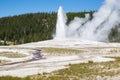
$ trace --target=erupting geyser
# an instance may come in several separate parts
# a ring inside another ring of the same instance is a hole
[[[120,22],[120,17],[119,19],[120,13],[120,4],[119,6],[120,0],[105,0],[104,4],[102,5],[98,11],[99,12],[95,12],[93,15],[93,19],[87,22],[84,26],[84,30],[81,37],[87,39],[95,40],[100,41],[108,41],[108,36],[112,28],[116,27]]]
[[[68,38],[72,38],[70,37],[75,38],[73,37],[78,38],[79,38],[91,40],[102,41],[108,41],[108,36],[112,28],[113,28],[120,24],[120,17],[119,19],[120,13],[120,4],[119,6],[120,0],[105,0],[104,4],[101,7],[98,11],[93,14],[93,17],[91,21],[88,13],[87,15],[86,13],[85,18],[83,18],[75,17],[74,20],[72,20],[66,27],[66,24],[67,18],[62,9],[62,7],[59,7],[58,14],[57,22],[56,27],[56,34],[55,38],[59,39]]]
[[[67,18],[65,13],[64,15],[64,13],[61,6],[60,6],[58,11],[57,18],[56,31],[55,39],[61,39],[66,38],[66,22]]]

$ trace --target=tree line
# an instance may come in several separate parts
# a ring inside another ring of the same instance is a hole
[[[22,44],[32,42],[40,41],[45,40],[52,39],[54,34],[55,34],[55,30],[57,15],[57,13],[55,12],[45,13],[47,12],[40,12],[38,13],[33,13],[25,14],[21,15],[11,16],[0,18],[0,40],[4,43],[0,43],[0,45],[8,45],[7,42],[11,42],[13,44]],[[88,12],[68,12],[67,14],[68,20],[67,24],[76,16],[84,18],[86,13],[87,13],[88,15],[89,13],[92,20],[92,15],[94,12],[95,11],[90,11]],[[116,37],[115,33],[116,34],[118,34],[118,31],[116,29],[112,29],[112,33],[111,31],[109,38],[112,41],[116,41],[114,40],[113,40],[113,36]],[[117,40],[118,42],[118,39]]]

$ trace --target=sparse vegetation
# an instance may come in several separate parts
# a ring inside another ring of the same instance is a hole
[[[21,78],[17,77],[6,76],[2,76],[1,78],[0,76],[0,80],[31,80],[30,77]]]
[[[87,62],[90,63],[90,64],[95,62],[90,60]]]
[[[0,56],[2,56],[10,58],[18,58],[25,57],[27,55],[16,53],[4,52],[0,52]]]
[[[0,64],[3,64],[9,62],[6,60],[0,60]]]
[[[88,61],[91,63],[74,64],[69,64],[69,68],[64,69],[52,72],[53,73],[45,73],[31,76],[23,78],[12,77],[8,76],[4,77],[0,77],[0,80],[71,80],[69,79],[76,80],[83,80],[81,79],[88,80],[105,80],[109,78],[111,78],[116,75],[119,75],[120,73],[120,57],[112,57],[116,59],[116,61],[105,62],[97,63],[93,63],[91,64],[92,61]]]
[[[44,53],[53,54],[53,55],[56,54],[60,54],[58,55],[63,54],[76,54],[86,52],[83,50],[76,49],[66,48],[41,48]]]
[[[112,50],[111,48],[109,52],[112,53],[120,53],[120,48],[113,48]]]
[[[33,76],[32,77],[33,80],[40,80],[38,79],[43,80],[49,80],[47,79],[52,80],[71,80],[69,79],[76,80],[82,80],[80,79],[89,80],[98,80],[96,79],[104,80],[112,77],[118,74],[120,74],[120,68],[119,70],[120,64],[120,57],[116,57],[116,59],[115,57],[116,61],[106,62],[97,63],[93,63],[92,61],[89,61],[89,63],[75,64],[68,65],[70,66],[70,67],[66,69],[61,69],[63,70],[56,71],[52,73],[45,74],[41,74]],[[90,63],[92,62],[92,64]]]

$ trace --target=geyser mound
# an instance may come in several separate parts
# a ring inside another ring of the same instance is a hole
[[[101,7],[98,11],[93,14],[93,18],[91,21],[90,18],[89,14],[86,14],[86,17],[84,18],[75,17],[74,20],[72,20],[67,26],[66,24],[67,18],[65,13],[63,12],[62,7],[59,7],[57,19],[56,30],[56,34],[55,39],[58,38],[56,39],[71,38],[79,38],[91,40],[102,41],[108,41],[108,36],[110,33],[111,29],[118,25],[119,23],[120,25],[119,15],[120,17],[120,4],[119,6],[120,0],[105,0],[104,4]]]

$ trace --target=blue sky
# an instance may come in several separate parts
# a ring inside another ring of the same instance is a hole
[[[84,11],[94,10],[98,10],[101,5],[103,4],[104,0],[0,0],[0,17],[10,16],[22,14],[29,13],[44,12],[58,11],[57,10],[59,6],[62,6],[65,12],[78,12],[82,11],[86,10]]]

